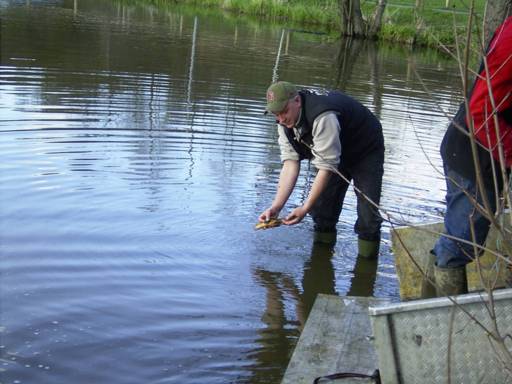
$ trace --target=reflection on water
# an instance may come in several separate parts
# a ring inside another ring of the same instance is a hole
[[[336,294],[334,269],[332,263],[332,258],[334,254],[333,247],[324,244],[313,243],[310,257],[305,262],[303,268],[304,272],[301,284],[297,284],[293,276],[285,272],[272,271],[257,267],[253,272],[255,280],[265,288],[266,294],[265,308],[261,319],[265,326],[258,331],[259,335],[256,341],[262,346],[250,355],[258,362],[255,367],[251,382],[278,382],[282,375],[281,367],[286,367],[297,340],[311,310],[317,294]],[[273,372],[269,372],[269,367],[276,367]]]
[[[386,144],[386,158],[382,205],[396,220],[436,220],[442,207],[444,180],[433,168],[441,165],[437,149],[447,122],[442,110],[453,111],[458,103],[456,65],[434,53],[357,41],[329,42],[323,36],[301,33],[215,14],[194,14],[168,7],[140,6],[133,2],[89,0],[0,1],[1,39],[0,78],[0,234],[0,353],[2,382],[54,383],[276,383],[280,379],[317,293],[345,294],[359,292],[397,299],[398,289],[389,242],[389,226],[385,227],[378,265],[363,266],[356,258],[357,246],[352,227],[355,220],[355,195],[349,189],[338,229],[338,243],[332,248],[313,245],[310,219],[298,226],[254,232],[257,216],[272,200],[281,167],[273,119],[263,116],[265,90],[272,79],[285,79],[313,89],[339,88],[359,99],[382,119]],[[313,175],[306,163],[287,210],[304,199]],[[378,267],[374,285],[372,276],[354,272]],[[415,73],[436,95],[433,101],[423,89]]]

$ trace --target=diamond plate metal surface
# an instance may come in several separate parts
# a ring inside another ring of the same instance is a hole
[[[381,311],[370,308],[370,312],[381,373],[384,383],[422,384],[435,383],[447,383],[450,376],[451,383],[512,383],[512,377],[502,364],[504,351],[499,349],[499,345],[493,342],[488,333],[495,331],[489,310],[489,302],[486,295],[472,294],[466,296],[461,307],[453,305],[447,298],[430,300],[418,300],[412,305],[394,305]],[[496,312],[497,328],[501,337],[512,334],[512,290],[503,290],[495,299],[494,308]],[[390,372],[390,367],[380,367],[381,362],[389,363],[391,353],[395,372]],[[512,349],[512,340],[508,339],[505,344],[509,353]]]

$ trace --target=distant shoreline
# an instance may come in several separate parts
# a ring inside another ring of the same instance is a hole
[[[456,36],[465,37],[467,28],[467,17],[468,13],[467,4],[461,0],[433,0],[423,1],[424,5],[421,10],[415,9],[416,0],[393,0],[388,3],[383,17],[381,30],[377,36],[378,40],[410,45],[435,48],[439,49],[441,44],[451,49],[455,44]],[[341,31],[341,20],[339,6],[339,0],[298,0],[120,0],[125,3],[144,3],[159,6],[182,6],[215,9],[237,16],[241,15],[288,26],[300,27],[318,33],[324,33],[334,38],[339,38]],[[364,18],[371,16],[377,2],[362,1],[362,13]],[[485,0],[477,0],[475,9],[478,15],[482,15],[485,7]]]

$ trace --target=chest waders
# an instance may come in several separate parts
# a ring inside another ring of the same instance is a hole
[[[316,157],[322,159],[321,155],[315,152],[313,146],[312,126],[315,119],[324,112],[332,112],[336,114],[340,125],[340,139],[342,150],[340,163],[344,165],[338,169],[333,167],[332,172],[338,175],[341,179],[331,179],[326,189],[311,211],[311,215],[315,224],[314,242],[334,245],[337,237],[336,226],[341,210],[346,190],[354,177],[354,188],[358,196],[358,218],[355,229],[358,236],[358,255],[364,258],[374,259],[378,256],[380,241],[380,226],[382,219],[378,212],[382,176],[382,168],[384,148],[382,129],[380,123],[370,111],[359,102],[347,95],[337,92],[333,92],[327,95],[319,95],[304,91],[299,92],[302,103],[301,119],[296,125],[298,137],[292,129],[284,129],[288,141],[299,155],[300,160]],[[366,168],[358,166],[365,161],[372,164],[367,169],[380,169],[381,172],[372,172],[372,178],[378,178],[377,182],[360,182],[365,186],[370,185],[366,190],[360,190],[356,184],[363,179],[362,172]],[[342,169],[347,170],[348,177],[344,175]]]

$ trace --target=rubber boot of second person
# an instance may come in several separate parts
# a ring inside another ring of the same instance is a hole
[[[420,298],[425,299],[437,297],[436,289],[435,284],[435,278],[434,269],[436,260],[436,256],[432,249],[427,256],[427,260],[423,268],[423,273],[421,281],[421,285]]]
[[[451,296],[455,295],[464,294],[468,292],[467,285],[467,279],[466,270],[465,266],[453,268],[443,267],[438,267],[436,264],[434,267],[434,271],[436,287],[436,293],[438,297],[447,296]]]

